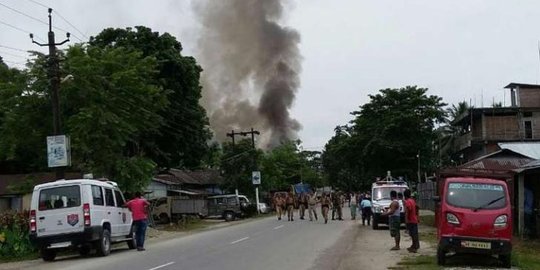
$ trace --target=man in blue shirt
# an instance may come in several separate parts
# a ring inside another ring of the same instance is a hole
[[[365,197],[361,200],[360,205],[362,213],[362,224],[365,225],[365,224],[366,219],[369,227],[370,224],[372,210],[371,208],[372,206],[371,201],[369,195],[365,195]]]

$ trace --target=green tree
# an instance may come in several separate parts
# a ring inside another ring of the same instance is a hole
[[[89,41],[90,45],[102,48],[112,47],[142,52],[142,57],[154,57],[157,61],[156,71],[150,79],[156,85],[162,88],[166,94],[168,103],[160,109],[159,114],[163,120],[161,127],[146,133],[140,147],[144,148],[150,158],[156,162],[160,168],[197,168],[203,166],[201,162],[207,154],[209,148],[207,143],[211,137],[208,120],[204,109],[199,103],[201,96],[200,74],[202,70],[193,57],[183,56],[181,43],[168,33],[161,34],[154,32],[148,27],[138,26],[134,28],[120,29],[107,28]]]
[[[437,129],[438,139],[437,145],[439,156],[439,166],[443,166],[452,164],[456,158],[454,155],[455,153],[456,143],[457,139],[463,135],[462,132],[467,129],[458,125],[455,122],[465,116],[471,108],[467,102],[459,102],[458,105],[454,104],[450,107],[446,109],[446,115],[443,124]]]
[[[400,89],[384,89],[375,95],[369,95],[371,101],[361,106],[359,111],[352,112],[354,119],[345,132],[340,128],[326,146],[323,156],[323,163],[330,182],[347,188],[360,186],[365,188],[375,177],[384,175],[386,171],[392,171],[395,176],[403,176],[409,179],[416,179],[417,161],[417,154],[421,155],[421,171],[431,171],[438,165],[433,161],[436,154],[433,145],[437,138],[434,130],[436,123],[443,121],[445,113],[443,109],[445,105],[440,97],[426,95],[427,89],[414,86],[408,86]],[[347,183],[342,183],[344,178]]]
[[[264,153],[260,150],[254,149],[250,139],[239,140],[233,147],[232,143],[223,143],[223,154],[221,158],[221,167],[225,181],[223,188],[231,193],[237,188],[241,194],[254,195],[254,189],[251,178],[252,176],[252,171],[256,169],[259,162]],[[263,179],[262,184],[265,180],[265,177],[263,173]]]

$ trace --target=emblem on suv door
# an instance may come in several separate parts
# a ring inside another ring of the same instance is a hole
[[[67,216],[67,220],[68,224],[71,224],[69,225],[74,226],[78,223],[79,219],[78,214],[71,214]]]

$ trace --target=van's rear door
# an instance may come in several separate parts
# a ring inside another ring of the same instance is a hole
[[[53,186],[40,189],[38,195],[39,201],[38,208],[36,212],[37,236],[40,237],[52,235],[82,232],[84,229],[84,224],[82,206],[81,189],[81,185],[61,185],[57,186]]]

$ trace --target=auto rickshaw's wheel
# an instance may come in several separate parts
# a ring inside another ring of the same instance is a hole
[[[506,268],[511,268],[511,254],[506,254],[502,255],[499,255],[498,257],[501,262],[503,267]]]
[[[446,261],[446,252],[440,247],[438,247],[437,250],[437,264],[441,266],[445,265]]]

